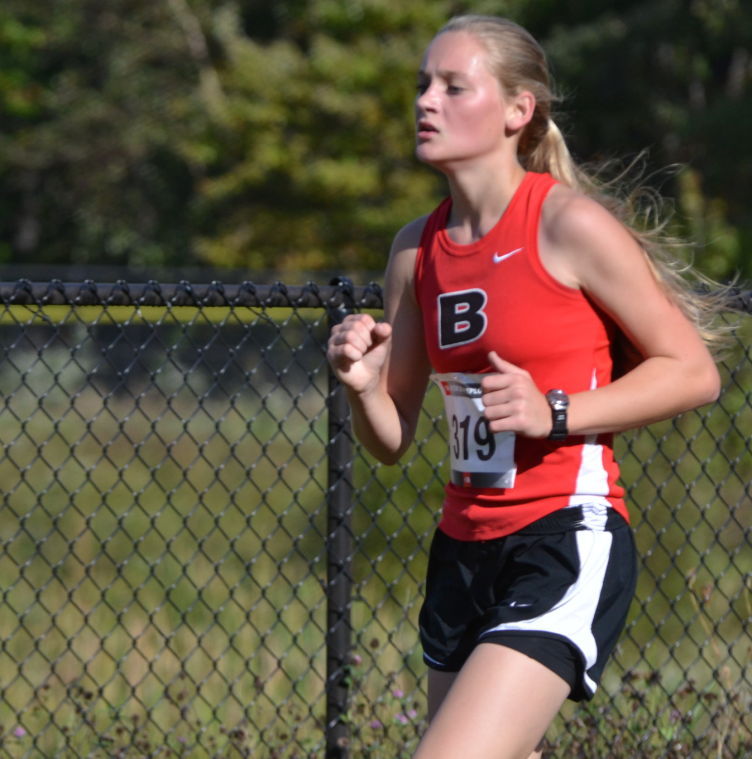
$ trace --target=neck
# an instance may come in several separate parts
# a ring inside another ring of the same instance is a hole
[[[452,208],[448,224],[448,230],[452,239],[459,244],[467,244],[480,239],[494,227],[506,209],[525,175],[525,171],[516,160],[507,166],[494,165],[490,167],[460,169],[456,171],[446,171],[452,200]]]

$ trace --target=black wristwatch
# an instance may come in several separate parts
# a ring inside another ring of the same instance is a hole
[[[551,408],[552,416],[552,429],[548,439],[555,440],[562,440],[566,438],[568,434],[567,425],[567,412],[569,404],[569,397],[562,389],[552,389],[547,392],[545,396]]]

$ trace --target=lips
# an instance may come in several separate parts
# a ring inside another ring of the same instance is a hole
[[[418,137],[427,137],[434,133],[438,133],[438,130],[431,122],[423,120],[419,120],[417,124],[417,133]]]

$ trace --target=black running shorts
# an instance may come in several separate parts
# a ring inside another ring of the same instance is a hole
[[[478,642],[494,642],[513,648],[541,662],[571,685],[570,699],[577,701],[592,698],[607,660],[623,628],[636,585],[636,553],[631,529],[617,512],[598,506],[580,506],[560,510],[507,537],[483,541],[456,541],[437,529],[430,551],[425,602],[420,613],[420,634],[427,666],[441,671],[458,672]]]

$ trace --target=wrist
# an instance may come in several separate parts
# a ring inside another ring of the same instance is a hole
[[[551,431],[547,438],[553,440],[564,440],[568,435],[568,419],[569,397],[562,389],[551,389],[545,395],[547,401],[551,411]]]

